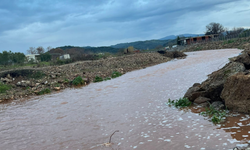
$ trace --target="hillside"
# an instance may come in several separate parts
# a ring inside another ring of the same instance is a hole
[[[185,37],[194,37],[203,35],[205,34],[182,34],[178,35],[171,35],[164,37],[158,40],[168,40],[175,39],[178,37],[176,36]]]
[[[157,47],[157,46],[161,46],[166,45],[171,41],[174,41],[172,40],[148,40],[146,41],[139,41],[127,43],[122,43],[114,45],[113,45],[110,47],[117,48],[126,48],[130,46],[132,46],[137,49],[142,49],[146,50],[149,49],[153,49]]]

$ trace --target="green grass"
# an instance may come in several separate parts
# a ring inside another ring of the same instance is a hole
[[[116,78],[122,75],[123,74],[117,71],[114,71],[111,76],[111,78]]]
[[[168,99],[168,104],[171,105],[175,106],[176,107],[187,107],[191,105],[192,103],[187,99],[189,98],[181,98],[178,100],[179,99],[175,100]]]
[[[215,109],[211,104],[208,109],[207,107],[206,110],[206,111],[200,113],[200,115],[211,117],[211,121],[216,124],[220,123],[224,121],[227,114],[227,110],[219,110]]]
[[[76,86],[84,84],[84,82],[81,76],[79,76],[75,78],[72,82],[72,84]]]
[[[38,95],[41,95],[51,93],[51,90],[47,88],[45,89],[44,89],[39,92],[38,91]]]
[[[96,76],[94,80],[94,82],[99,82],[103,81],[103,78],[98,76]]]
[[[111,78],[110,77],[106,77],[104,80],[104,81],[111,80]]]
[[[0,83],[0,93],[4,93],[8,90],[12,88],[11,87],[10,85],[5,85],[7,84]]]

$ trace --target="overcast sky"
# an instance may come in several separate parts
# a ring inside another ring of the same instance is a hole
[[[107,46],[119,43],[143,40],[158,39],[170,35],[175,35],[187,33],[194,33],[199,34],[204,33],[206,25],[212,22],[217,22],[229,28],[236,27],[250,27],[250,0],[1,0],[0,5],[0,53],[4,50],[10,50],[16,52],[24,52],[31,47],[36,47],[41,46],[46,47],[50,46],[55,47],[67,45],[78,46]]]

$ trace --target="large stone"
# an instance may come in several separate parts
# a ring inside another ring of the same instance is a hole
[[[212,102],[217,101],[222,101],[221,97],[220,99],[221,91],[223,90],[224,84],[228,77],[237,73],[245,71],[245,67],[244,64],[237,62],[231,62],[226,65],[221,69],[212,73],[213,74],[208,75],[208,79],[203,82],[200,84],[194,84],[193,87],[189,88],[184,97],[186,97],[191,101],[193,101],[200,96],[210,98]]]
[[[220,110],[220,109],[224,108],[224,104],[220,101],[216,101],[212,103],[211,106],[215,108],[216,110]]]
[[[229,77],[224,86],[224,88],[221,94],[221,97],[225,102],[226,107],[232,110],[240,112],[249,113],[250,111],[250,75],[245,75],[241,73]]]
[[[235,61],[238,62],[242,63],[246,66],[250,65],[250,51],[249,50],[245,50],[242,54],[237,57]]]
[[[201,97],[201,96],[197,98],[194,100],[194,103],[199,104],[207,102],[210,102],[212,100],[210,99],[205,97]]]

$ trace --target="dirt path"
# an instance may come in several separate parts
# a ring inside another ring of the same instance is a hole
[[[106,82],[94,83],[78,89],[67,89],[62,92],[35,98],[24,102],[8,104],[0,106],[0,140],[1,142],[0,149],[17,150],[62,150],[67,149],[74,150],[105,149],[110,150],[115,149],[124,150],[133,149],[148,150],[155,149],[159,150],[164,149],[168,150],[173,149],[189,149],[196,150],[204,149],[208,150],[221,149],[231,149],[238,144],[243,144],[250,139],[248,131],[248,116],[243,116],[232,118],[223,126],[217,126],[208,121],[196,113],[198,108],[193,108],[189,110],[180,110],[166,106],[167,98],[176,99],[182,97],[186,91],[193,83],[203,81],[209,73],[219,69],[227,62],[229,57],[235,56],[239,54],[240,50],[221,50],[213,51],[194,52],[189,52],[187,59],[175,60],[144,69],[130,72],[118,78]],[[120,130],[112,138],[113,145],[110,148],[100,145],[109,141],[109,136],[116,130]]]

